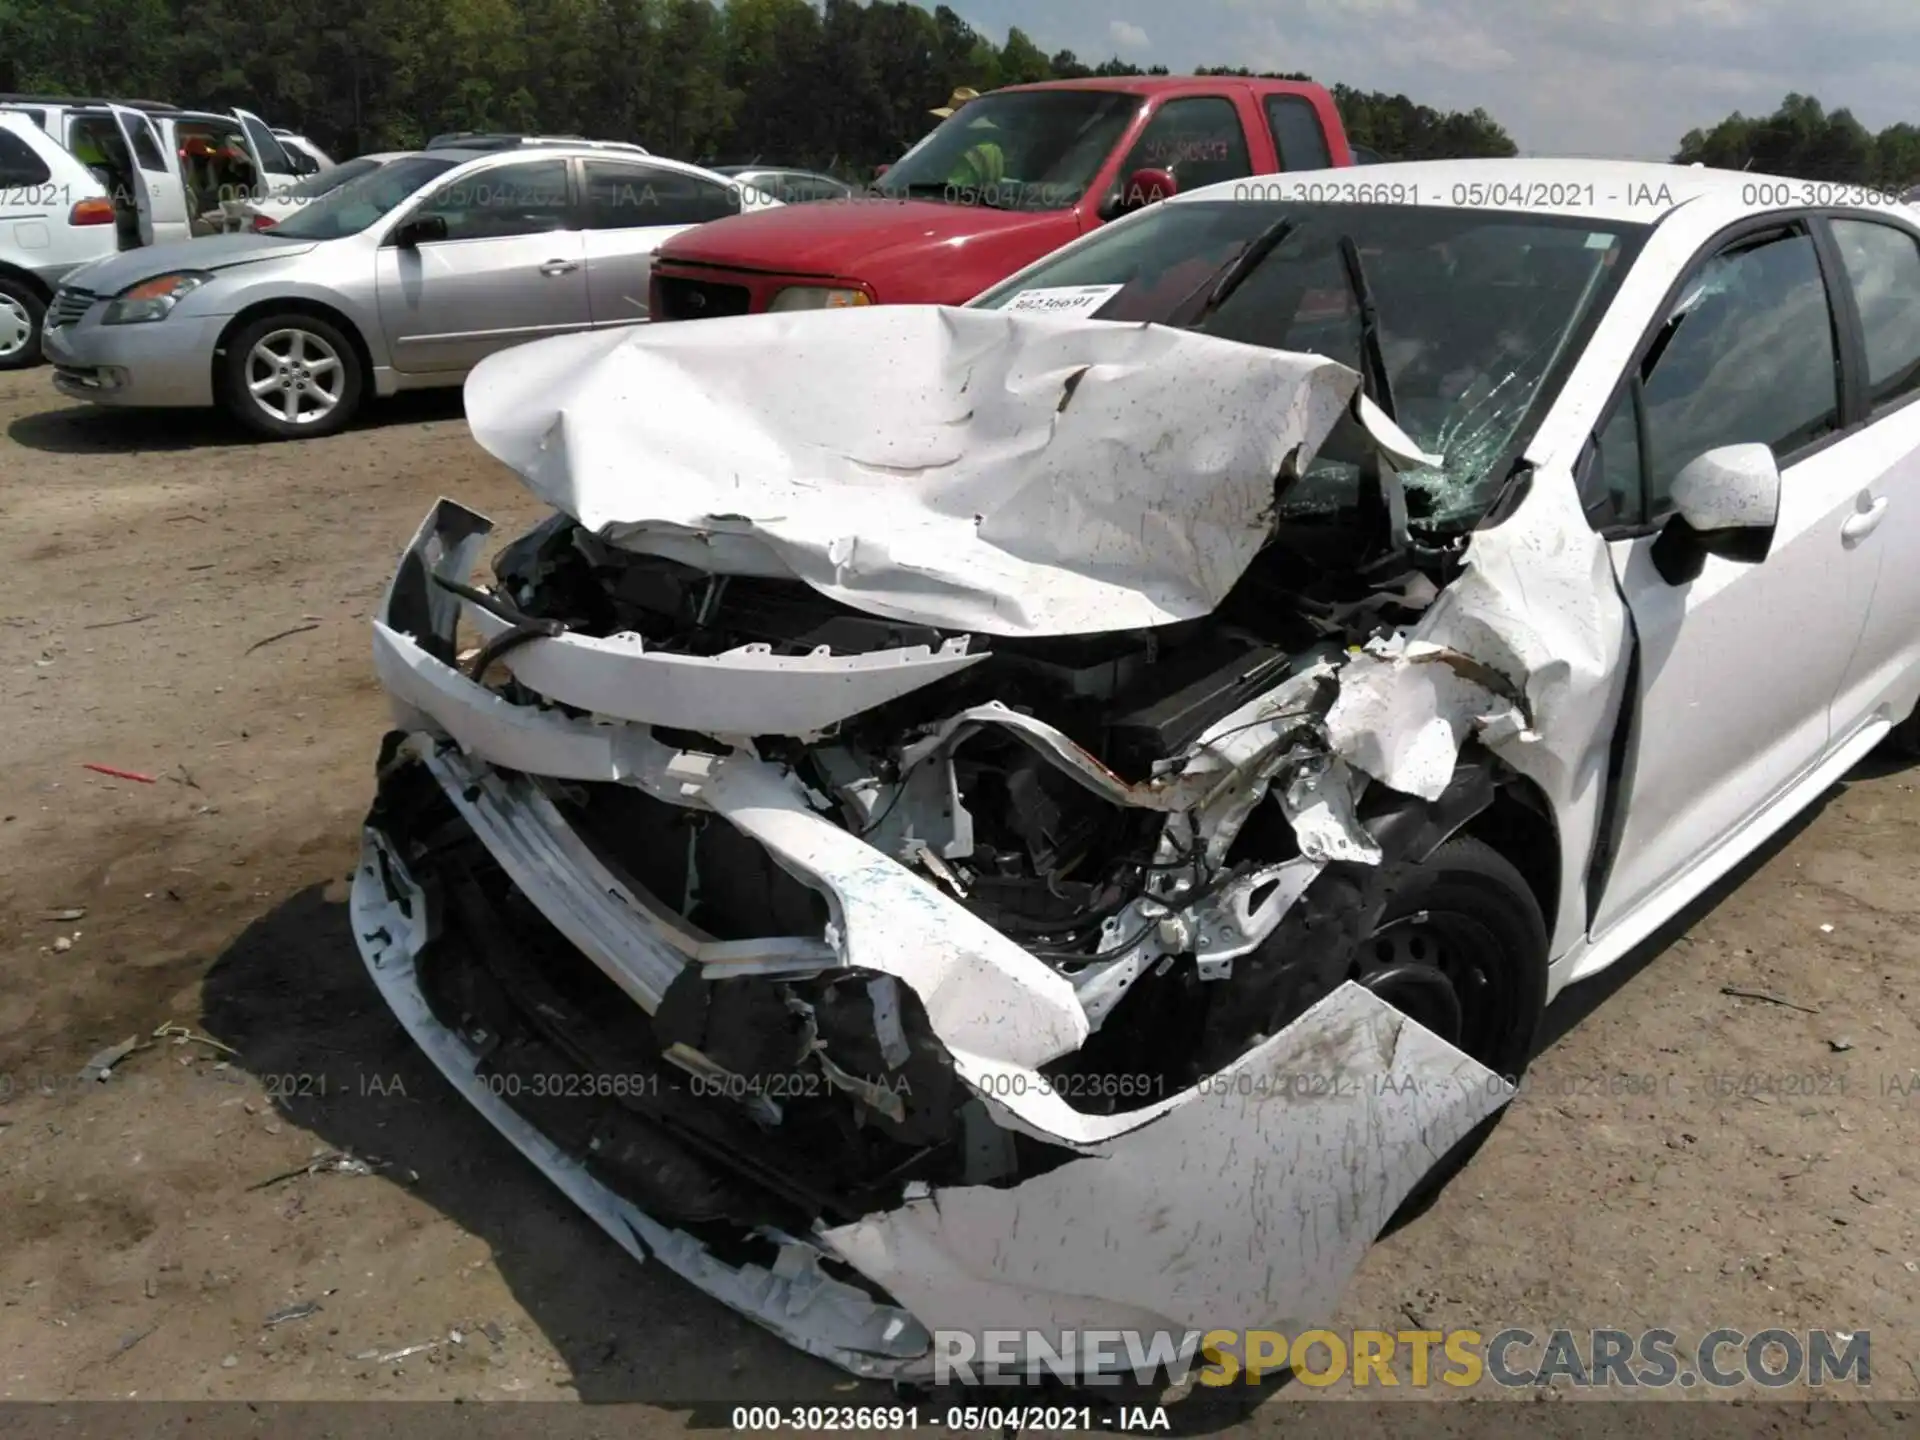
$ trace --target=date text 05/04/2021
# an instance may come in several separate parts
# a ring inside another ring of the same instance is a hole
[[[1094,1431],[1168,1433],[1173,1429],[1166,1408],[1158,1405],[1034,1404],[1009,1403],[944,1406],[750,1405],[733,1407],[730,1427],[737,1433],[797,1431],[806,1433],[932,1431],[1000,1434],[1029,1431],[1074,1433]]]
[[[1446,185],[1370,177],[1365,179],[1319,178],[1310,180],[1254,179],[1236,183],[1231,192],[1233,200],[1260,202],[1419,205],[1529,209],[1582,209],[1603,205],[1666,210],[1678,199],[1667,184],[1641,181],[1604,185],[1588,181],[1457,182]],[[1899,194],[1863,185],[1814,181],[1758,179],[1741,184],[1741,204],[1769,208],[1874,206],[1901,203]]]

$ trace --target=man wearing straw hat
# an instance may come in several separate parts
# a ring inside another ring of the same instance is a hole
[[[994,137],[998,128],[990,118],[983,117],[972,123],[981,133],[956,162],[948,177],[948,185],[966,188],[980,188],[999,184],[1005,175],[1006,163],[1003,149]],[[931,114],[945,121],[979,97],[979,91],[963,86],[955,89],[946,105],[932,109]]]

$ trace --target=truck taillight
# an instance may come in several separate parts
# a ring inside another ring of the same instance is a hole
[[[256,232],[262,232],[275,226],[277,222],[274,218],[261,214],[257,214],[252,217],[251,224],[251,229]]]
[[[114,224],[116,217],[112,201],[104,198],[89,198],[75,203],[70,209],[69,224],[75,226]]]

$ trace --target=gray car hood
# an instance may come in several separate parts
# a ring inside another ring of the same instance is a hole
[[[553,338],[486,358],[468,378],[465,404],[475,440],[523,476],[537,495],[616,545],[721,572],[796,577],[833,599],[887,618],[996,636],[1076,634],[1162,625],[1211,613],[1270,539],[1277,475],[1305,464],[1356,402],[1360,376],[1336,362],[1158,326],[978,309],[906,305],[713,319]],[[1360,403],[1363,425],[1395,465],[1435,464],[1373,406]]]
[[[317,242],[288,241],[261,234],[241,233],[219,235],[134,249],[77,269],[67,277],[65,283],[101,294],[116,294],[145,280],[165,274],[186,271],[216,271],[263,260],[295,257],[311,251]]]

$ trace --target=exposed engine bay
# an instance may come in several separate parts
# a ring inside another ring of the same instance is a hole
[[[1066,417],[1124,412],[1133,350],[1177,344],[1245,393],[1245,423],[1204,407],[1160,424],[1175,455],[1197,460],[1189,512],[1157,499],[1132,540],[1095,474],[1073,480],[1112,523],[1083,549],[975,514],[948,544],[949,518],[886,524],[825,503],[828,482],[783,482],[699,523],[625,516],[593,482],[618,449],[549,385],[612,385],[592,361],[656,364],[663,345],[586,335],[477,370],[468,395],[476,433],[558,510],[473,572],[491,526],[444,500],[409,546],[375,629],[375,659],[395,707],[354,903],[361,950],[398,1015],[456,1085],[634,1255],[653,1254],[787,1338],[860,1373],[912,1373],[933,1329],[1009,1323],[1011,1315],[1250,1324],[1320,1315],[1388,1216],[1441,1155],[1505,1103],[1510,1052],[1469,1014],[1457,973],[1439,969],[1395,888],[1439,846],[1493,815],[1546,856],[1554,826],[1518,770],[1560,761],[1540,732],[1545,641],[1503,616],[1508,553],[1421,528],[1394,471],[1420,462],[1339,365],[1196,337],[987,314],[979,318],[874,317],[962,354],[915,402],[945,415],[985,361],[1028,342],[1053,369],[1000,382],[1049,443],[969,399],[964,424],[997,424],[1003,460],[980,479],[935,466],[925,515],[951,517],[993,484],[1028,508],[1061,504],[1046,470]],[[1166,1216],[1187,1210],[1218,1238],[1203,1284]],[[1152,575],[1102,623],[1137,539]],[[1277,1206],[1325,1220],[1275,1239],[1260,1217]],[[674,330],[667,346],[711,346],[728,321]],[[1072,1228],[1104,1195],[1117,1208],[1096,1234]],[[1255,1232],[1274,1263],[1248,1271],[1243,1249]],[[753,417],[812,415],[762,396]],[[795,336],[828,335],[817,317],[795,317]]]
[[[717,574],[614,546],[559,515],[499,551],[488,588],[439,577],[434,584],[505,627],[462,659],[506,703],[589,717],[530,689],[509,667],[535,640],[638,638],[650,656],[799,658],[958,649],[978,662],[811,735],[724,736],[655,728],[657,740],[716,758],[742,746],[797,778],[821,812],[1043,962],[1071,987],[1092,1032],[1083,1044],[1036,1066],[1037,1082],[1083,1114],[1119,1116],[1190,1089],[1353,979],[1460,1038],[1360,948],[1370,909],[1349,877],[1310,907],[1296,904],[1331,861],[1352,877],[1378,876],[1382,854],[1368,827],[1395,806],[1336,755],[1325,724],[1349,648],[1414,622],[1435,585],[1411,563],[1385,585],[1356,578],[1352,522],[1286,526],[1214,616],[1157,629],[1053,638],[982,638],[865,615],[794,580]],[[734,827],[623,785],[546,782],[545,797],[616,882],[720,950],[716,962],[681,969],[648,1015],[559,936],[474,839],[421,765],[401,752],[391,764],[376,824],[446,891],[445,912],[482,963],[421,967],[425,993],[444,1024],[497,1038],[493,1083],[520,1097],[557,1064],[626,1088],[619,1105],[546,1107],[543,1133],[569,1132],[614,1190],[681,1227],[846,1224],[901,1203],[912,1187],[1014,1183],[1063,1164],[1073,1152],[995,1127],[981,1098],[961,1082],[915,991],[892,976],[837,965],[828,901]],[[1485,757],[1459,769],[1452,787],[1463,814],[1488,802],[1500,767]]]
[[[1219,985],[1236,963],[1264,969],[1262,902],[1290,901],[1325,859],[1366,859],[1371,844],[1340,808],[1347,779],[1323,729],[1336,689],[1330,668],[1353,645],[1413,622],[1435,585],[1410,564],[1383,586],[1357,577],[1352,524],[1306,523],[1284,529],[1214,616],[1157,629],[1054,638],[982,639],[865,615],[791,580],[720,575],[614,547],[561,516],[504,550],[495,564],[500,614],[526,632],[545,623],[584,636],[638,635],[651,653],[714,656],[763,646],[769,656],[860,655],[891,649],[961,647],[980,663],[843,721],[824,737],[755,736],[754,749],[798,775],[844,827],[925,878],[1070,980],[1101,1037],[1059,1065],[1156,1076],[1169,1094],[1191,1084],[1256,1035],[1230,997]],[[818,896],[722,835],[683,838],[667,816],[634,814],[630,791],[581,799],[568,813],[653,893],[710,933],[737,941],[825,923]],[[1345,978],[1334,972],[1288,988],[1288,1003],[1262,1019],[1265,1030],[1282,1026]],[[1214,737],[1237,766],[1201,765],[1184,777],[1194,747],[1231,716],[1239,727]],[[711,735],[675,734],[674,742],[723,754],[728,744]],[[1091,1108],[1124,1109],[1119,1096],[1088,1095]],[[1304,849],[1288,814],[1309,818]]]

